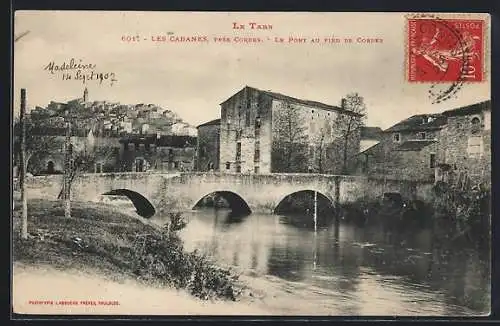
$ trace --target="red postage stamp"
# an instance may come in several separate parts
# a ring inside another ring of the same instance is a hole
[[[484,35],[485,21],[476,19],[451,19],[429,18],[409,18],[407,22],[407,77],[409,82],[480,82],[484,80]]]

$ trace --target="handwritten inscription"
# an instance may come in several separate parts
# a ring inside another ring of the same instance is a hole
[[[54,61],[49,62],[43,69],[53,75],[60,75],[60,78],[64,81],[80,81],[84,84],[90,81],[95,81],[101,84],[104,82],[108,82],[112,86],[117,80],[114,72],[109,72],[97,71],[97,68],[96,64],[86,63],[81,59],[77,60],[73,57],[69,61],[65,61],[61,63],[57,63]]]

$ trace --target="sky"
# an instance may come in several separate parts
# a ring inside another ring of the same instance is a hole
[[[485,100],[490,98],[489,70],[485,82],[465,85],[457,92],[455,97],[439,104],[433,104],[428,95],[431,83],[407,83],[405,71],[406,49],[405,16],[401,13],[303,13],[135,12],[17,11],[14,20],[14,35],[30,31],[14,44],[14,112],[18,115],[20,88],[26,88],[28,110],[38,106],[45,106],[51,101],[63,102],[83,96],[83,88],[88,87],[90,100],[117,102],[124,104],[152,103],[173,111],[190,124],[195,125],[220,117],[220,103],[247,85],[264,90],[269,90],[304,99],[340,106],[341,97],[354,91],[364,97],[367,108],[367,125],[386,128],[414,114],[436,113]],[[93,64],[95,73],[114,74],[116,81],[112,85],[108,82],[74,80],[74,70],[71,80],[64,80],[60,72],[52,73],[44,68],[53,61],[56,65],[71,61]],[[158,36],[207,36],[208,42],[156,42],[151,40]],[[215,43],[212,38],[224,36],[233,39],[237,37],[262,38],[262,43]],[[326,43],[324,38],[352,38],[354,43]],[[381,43],[357,43],[357,37],[382,39]],[[266,25],[272,25],[272,29],[250,30],[251,22]],[[123,42],[122,37],[140,35],[140,42]],[[289,37],[305,38],[307,42],[287,43]],[[233,23],[246,25],[245,29],[233,29]],[[284,39],[284,43],[274,43],[275,37]],[[309,41],[316,37],[320,39],[319,45]]]

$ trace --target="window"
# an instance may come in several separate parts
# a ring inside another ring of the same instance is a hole
[[[401,138],[399,133],[395,133],[394,135],[393,133],[393,141],[396,142],[400,142],[401,140]]]
[[[436,164],[436,154],[432,153],[430,155],[430,168],[435,168]]]
[[[236,140],[240,140],[242,135],[242,130],[236,130]]]
[[[241,159],[241,143],[239,142],[237,143],[236,144],[236,161],[240,161]]]
[[[260,150],[257,146],[258,146],[256,143],[256,145],[254,156],[254,162],[259,162],[260,160]]]
[[[483,138],[480,136],[470,136],[468,140],[468,146],[467,151],[469,155],[469,157],[473,158],[477,158],[482,156],[483,152]]]
[[[261,120],[259,116],[257,116],[255,120],[255,128],[258,129],[261,127]]]
[[[471,133],[473,134],[478,134],[481,128],[481,122],[479,118],[478,117],[474,117],[471,121]]]
[[[231,164],[230,162],[226,162],[226,170],[230,170]]]
[[[424,132],[420,132],[418,133],[417,134],[417,139],[424,140],[426,139],[426,133]]]
[[[250,126],[250,115],[251,103],[250,99],[247,99],[247,102],[245,114],[245,124],[246,126]]]
[[[261,122],[259,117],[257,117],[255,121],[255,136],[257,139],[260,135],[260,130]]]
[[[255,174],[259,173],[259,166],[255,166],[254,169],[254,173],[257,173]]]
[[[254,123],[255,131],[255,136],[257,139],[260,135],[260,133],[261,121],[259,116],[257,116],[255,120],[255,125]]]
[[[142,158],[137,158],[135,161],[135,172],[144,172],[145,170],[145,160]]]
[[[175,169],[179,168],[179,163],[180,162],[176,161],[174,163],[174,168],[177,168]]]
[[[240,173],[241,171],[241,165],[238,164],[236,167],[236,172]]]

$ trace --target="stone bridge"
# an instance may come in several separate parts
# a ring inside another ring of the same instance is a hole
[[[147,172],[141,173],[119,173],[85,174],[77,177],[72,186],[72,199],[80,201],[97,201],[100,196],[108,194],[123,195],[131,199],[140,214],[148,218],[158,212],[191,210],[204,197],[213,193],[218,193],[228,201],[231,207],[244,207],[252,212],[271,213],[285,197],[300,191],[316,191],[336,205],[357,200],[361,198],[372,199],[380,198],[385,192],[399,192],[404,198],[420,198],[425,200],[433,184],[408,181],[377,180],[364,177],[308,174],[279,174],[203,173],[179,173],[175,174]],[[28,177],[26,181],[28,198],[56,199],[61,189],[63,179],[62,175]]]

